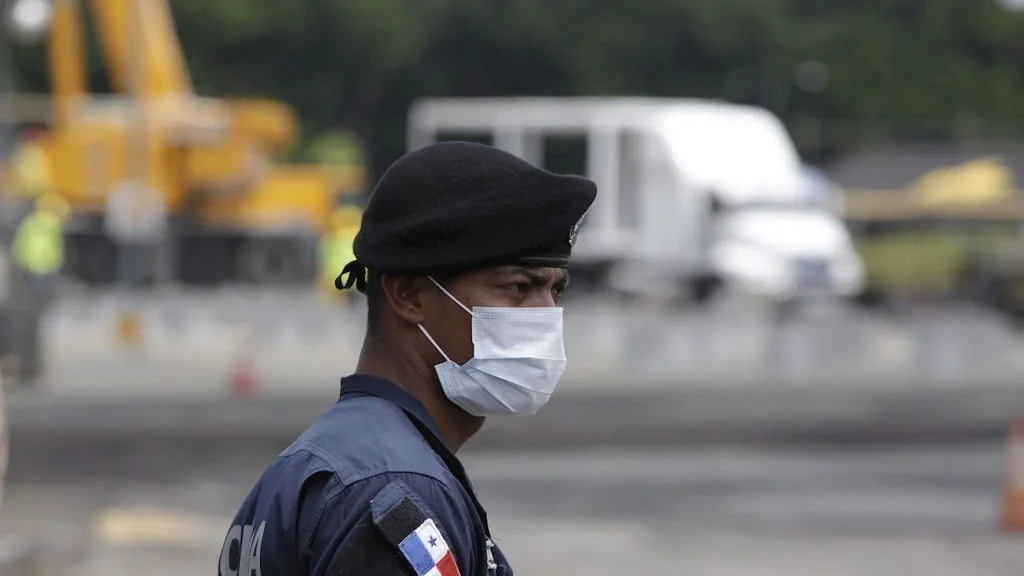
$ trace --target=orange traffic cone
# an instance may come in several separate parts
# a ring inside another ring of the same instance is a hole
[[[255,368],[254,351],[256,344],[255,332],[250,329],[242,332],[238,344],[237,357],[230,383],[231,394],[236,397],[252,397],[257,394],[258,382]]]
[[[1024,532],[1024,422],[1020,422],[1011,426],[1008,438],[1006,461],[1006,475],[1003,508],[1003,530],[1014,532]]]
[[[118,318],[117,327],[117,332],[118,340],[122,345],[132,348],[137,348],[141,344],[142,338],[142,323],[137,312],[133,310],[123,310]]]
[[[253,363],[250,358],[242,358],[236,365],[231,380],[231,392],[233,396],[240,397],[252,397],[256,395],[258,386]]]

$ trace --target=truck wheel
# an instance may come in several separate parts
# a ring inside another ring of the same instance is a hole
[[[92,286],[107,286],[116,283],[118,272],[118,255],[117,246],[103,234],[83,234],[69,236],[69,255],[73,255],[69,262],[72,274],[86,284]]]
[[[231,242],[222,238],[196,237],[187,239],[182,245],[180,252],[180,276],[183,284],[195,286],[208,287],[218,286],[226,282],[229,278],[233,253]]]
[[[693,280],[690,285],[691,298],[698,304],[705,304],[709,302],[719,293],[723,286],[722,280],[714,276],[702,276]]]
[[[885,306],[889,301],[889,297],[880,287],[868,285],[859,292],[850,297],[850,302],[855,305],[867,309],[879,309]]]

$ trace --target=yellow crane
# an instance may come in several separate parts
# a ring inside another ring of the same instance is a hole
[[[279,101],[199,97],[194,91],[167,0],[88,0],[113,94],[104,96],[88,93],[81,7],[78,0],[52,0],[47,39],[52,108],[51,123],[42,141],[55,169],[54,186],[69,201],[75,225],[68,233],[69,253],[74,255],[74,271],[88,281],[108,278],[116,271],[115,244],[104,222],[111,195],[131,184],[155,197],[166,216],[180,281],[206,285],[237,281],[268,283],[314,281],[316,272],[316,238],[330,229],[332,214],[344,194],[364,189],[363,169],[338,171],[320,166],[275,163],[273,157],[296,143],[299,128],[294,112]]]

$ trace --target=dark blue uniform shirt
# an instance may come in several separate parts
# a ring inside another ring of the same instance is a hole
[[[422,405],[404,390],[379,378],[358,375],[342,379],[340,400],[271,464],[243,503],[225,539],[219,562],[219,576],[362,576],[366,575],[469,576],[513,576],[510,565],[491,539],[486,516],[460,463],[444,441]]]

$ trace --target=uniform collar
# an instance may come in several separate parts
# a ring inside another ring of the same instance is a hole
[[[361,374],[355,374],[341,379],[339,400],[347,395],[375,396],[388,401],[398,406],[411,417],[415,419],[433,435],[450,454],[454,454],[443,438],[436,423],[421,402],[406,390],[385,379],[373,376]]]
[[[412,419],[433,449],[443,460],[457,480],[462,484],[469,496],[488,536],[490,532],[486,512],[477,497],[463,466],[442,436],[434,420],[430,417],[422,403],[407,391],[385,379],[362,374],[355,374],[341,379],[339,401],[347,395],[352,396],[375,396],[390,402],[400,408]]]

